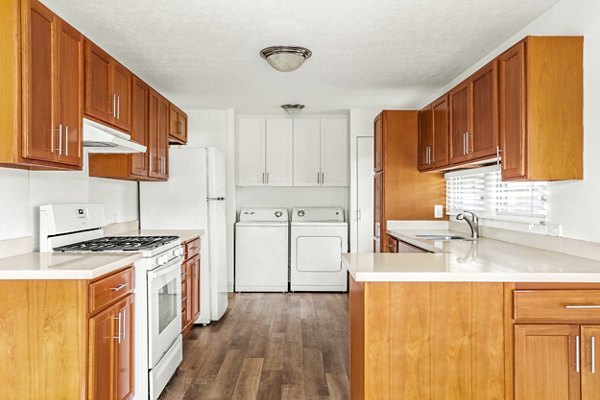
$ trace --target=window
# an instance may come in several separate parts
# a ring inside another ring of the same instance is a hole
[[[474,211],[479,217],[498,220],[526,222],[545,222],[548,214],[547,193],[548,187],[547,182],[502,182],[501,177],[500,167],[494,166],[465,171],[452,172],[446,173],[447,214],[455,215],[465,210]]]

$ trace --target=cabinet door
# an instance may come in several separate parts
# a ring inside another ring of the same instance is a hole
[[[166,155],[168,147],[168,102],[159,94],[150,88],[149,103],[149,171],[149,175],[154,178],[164,179],[168,176]]]
[[[321,185],[326,186],[348,186],[349,167],[348,158],[348,123],[347,119],[322,119],[321,122]]]
[[[383,172],[376,172],[374,175],[374,199],[373,236],[374,240],[373,251],[377,253],[381,252],[383,245],[381,241],[382,230],[382,224],[385,224],[384,219],[383,212],[384,208],[383,201]]]
[[[183,143],[187,143],[188,120],[187,114],[184,112],[180,110],[179,117],[178,121],[180,126],[180,136],[183,142]]]
[[[515,400],[571,400],[580,399],[580,375],[576,369],[577,351],[577,342],[579,334],[579,325],[516,325],[514,329],[515,334],[514,339],[515,363],[514,367],[515,381]]]
[[[82,165],[82,140],[83,84],[84,39],[81,34],[62,20],[59,25],[58,36],[58,55],[57,59],[58,95],[57,119],[62,126],[64,147],[60,157],[60,162],[80,166]]]
[[[491,157],[496,155],[498,143],[498,75],[497,61],[495,60],[470,77],[472,117],[472,133],[469,137],[469,149],[470,157],[474,159],[480,158]]]
[[[114,97],[111,88],[110,76],[111,72],[111,57],[97,46],[90,41],[86,41],[85,74],[85,113],[102,121],[111,124],[115,108]]]
[[[433,124],[433,139],[431,159],[431,164],[432,168],[439,168],[447,166],[449,163],[449,154],[448,109],[448,97],[444,96],[436,101],[432,104]]]
[[[238,125],[238,186],[262,186],[265,182],[265,120],[260,118],[240,118]]]
[[[581,393],[581,400],[600,400],[600,326],[583,326],[581,329],[582,344],[581,365],[582,392]]]
[[[321,123],[320,119],[296,119],[294,122],[294,143],[293,147],[294,155],[294,186],[316,186],[320,185],[321,179],[321,158],[320,151]]]
[[[469,82],[467,81],[458,86],[450,92],[449,97],[450,121],[450,142],[451,146],[450,153],[450,159],[451,163],[457,163],[465,161],[469,159],[469,153],[470,149],[468,148],[470,132],[469,121]]]
[[[172,104],[170,105],[169,130],[169,135],[174,138],[179,140],[180,127],[179,122],[179,114],[177,108]]]
[[[186,294],[185,299],[185,310],[184,323],[183,328],[187,327],[192,321],[193,317],[193,294],[194,284],[193,280],[194,276],[194,258],[185,262],[183,266],[185,270],[185,286],[186,284],[185,290]]]
[[[201,278],[200,274],[201,270],[201,255],[197,255],[193,258],[192,271],[192,280],[193,278],[192,287],[192,319],[193,321],[197,319],[200,313],[200,298]]]
[[[111,64],[111,86],[116,100],[115,111],[115,115],[113,121],[114,125],[128,132],[131,130],[131,100],[132,74],[126,68],[114,61]]]
[[[393,237],[386,234],[387,239],[386,242],[386,252],[391,253],[398,253],[398,240]]]
[[[526,140],[527,135],[525,117],[526,98],[525,85],[525,43],[521,42],[500,56],[499,64],[500,98],[500,135],[502,166],[502,176],[504,180],[524,178],[527,176],[526,165]]]
[[[169,138],[168,132],[169,114],[169,102],[160,95],[158,105],[158,138],[159,158],[161,170],[161,177],[164,181],[168,179],[168,160]]]
[[[430,157],[432,152],[433,142],[433,114],[431,105],[430,105],[420,111],[418,116],[419,122],[418,162],[419,170],[423,171],[431,168],[431,162]]]
[[[116,400],[125,400],[133,398],[134,388],[134,296],[130,295],[116,305],[118,330],[117,328],[117,343],[116,360],[114,369],[116,375],[115,379],[116,385]]]
[[[116,376],[114,368],[116,356],[117,334],[116,329],[118,325],[118,313],[115,307],[113,306],[91,318],[89,322],[89,354],[90,376],[89,380],[90,384],[89,390],[90,396],[90,400],[111,400],[115,399]]]
[[[62,135],[59,135],[59,123],[55,121],[53,110],[55,106],[55,95],[54,82],[56,75],[53,67],[54,39],[57,29],[58,21],[55,15],[37,1],[32,1],[28,15],[29,21],[29,32],[24,32],[27,38],[27,51],[22,54],[30,59],[24,64],[24,90],[28,95],[24,97],[27,103],[24,115],[23,144],[23,157],[37,160],[58,161],[59,154],[62,150],[58,146],[65,146],[62,142]]]
[[[383,114],[379,114],[374,121],[374,172],[382,171],[383,167]]]
[[[265,148],[265,183],[269,186],[292,186],[293,182],[293,124],[291,119],[266,119],[266,125]]]
[[[148,176],[149,169],[148,166],[149,154],[150,154],[148,125],[149,119],[149,87],[142,81],[134,76],[132,95],[132,112],[131,139],[143,145],[147,146],[146,152],[142,153],[137,153],[130,155],[131,170],[131,174],[137,176],[144,177]]]

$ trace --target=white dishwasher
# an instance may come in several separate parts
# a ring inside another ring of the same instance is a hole
[[[245,208],[240,211],[240,216],[235,228],[235,292],[288,292],[288,280],[289,238],[288,233],[289,229],[288,212],[286,208]]]

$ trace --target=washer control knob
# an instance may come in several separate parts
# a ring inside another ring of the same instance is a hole
[[[276,217],[279,218],[284,214],[280,211],[276,211],[275,214]]]
[[[305,215],[305,211],[303,210],[299,210],[298,212],[298,216],[301,217],[303,217]]]

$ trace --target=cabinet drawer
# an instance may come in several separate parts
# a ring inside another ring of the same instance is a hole
[[[185,260],[187,260],[193,257],[198,254],[199,254],[200,250],[200,239],[198,238],[193,240],[186,242],[185,247]]]
[[[514,317],[516,322],[530,321],[551,322],[580,323],[600,323],[600,290],[516,290],[513,295],[514,301]]]
[[[133,292],[134,286],[134,272],[133,268],[129,268],[91,283],[89,284],[89,296],[90,300],[89,305],[89,310],[90,314],[94,314],[115,301]]]

